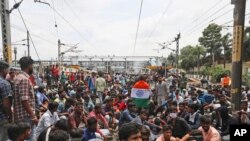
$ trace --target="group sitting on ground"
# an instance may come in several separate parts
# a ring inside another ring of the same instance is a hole
[[[232,111],[232,105],[230,101],[230,89],[227,87],[214,87],[210,86],[205,89],[201,89],[188,85],[184,75],[180,76],[170,74],[164,78],[164,77],[157,73],[149,75],[136,76],[125,74],[105,74],[101,72],[82,75],[78,78],[74,79],[68,79],[63,71],[59,77],[55,68],[51,70],[46,69],[45,75],[53,76],[40,78],[42,84],[38,86],[29,79],[33,74],[33,60],[28,57],[22,57],[19,62],[21,67],[21,71],[14,71],[8,72],[9,65],[2,61],[0,65],[0,140],[18,141],[22,141],[26,140],[31,141],[70,141],[106,140],[137,141],[179,141],[192,140],[215,141],[226,140],[229,135],[229,126],[232,124],[250,124],[250,92],[248,86],[243,90],[241,106],[239,111]],[[50,83],[42,83],[50,81]]]

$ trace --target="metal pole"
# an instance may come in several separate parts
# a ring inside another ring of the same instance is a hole
[[[109,61],[106,61],[105,65],[106,63],[106,71],[108,74],[108,65]]]
[[[112,58],[110,58],[110,68],[109,72],[112,72]]]
[[[125,58],[125,73],[127,73],[127,58]]]
[[[233,110],[240,110],[241,94],[241,90],[242,70],[242,57],[243,45],[244,31],[245,11],[246,4],[246,0],[232,0],[232,4],[236,5],[235,6],[234,11],[234,20],[233,39],[232,58],[232,78],[231,91],[233,107]]]
[[[104,72],[105,68],[105,66],[104,62],[103,62],[104,58],[101,58],[102,62],[102,63],[101,63],[103,67],[104,65],[104,70],[102,68],[103,73]]]
[[[30,35],[28,30],[27,33],[27,47],[28,53],[28,57],[30,57],[30,46],[29,41]]]
[[[14,47],[15,60],[15,66],[16,68],[17,60],[17,49],[18,48]]]
[[[61,42],[59,38],[58,43],[58,60],[57,61],[59,66],[60,64],[60,58],[61,54],[60,56],[61,52]]]
[[[178,75],[178,69],[179,55],[179,45],[180,33],[176,35],[178,36],[175,38],[176,44],[176,72]]]
[[[165,61],[164,66],[164,72],[165,70],[164,74],[166,78],[166,72],[167,74],[166,69],[166,60],[168,59],[165,59],[164,63]]]
[[[1,19],[2,35],[2,39],[3,51],[3,55],[4,61],[8,62],[10,65],[12,61],[11,40],[11,36],[10,23],[10,19],[8,11],[9,9],[9,0],[0,0],[0,11]]]

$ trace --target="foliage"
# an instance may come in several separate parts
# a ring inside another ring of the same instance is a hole
[[[176,58],[175,60],[176,56],[176,54],[175,56],[172,52],[168,55],[167,60],[167,62],[173,66],[174,66],[175,62]]]
[[[249,57],[250,51],[250,27],[246,28],[245,31],[244,43],[244,47],[243,60],[245,61],[249,61],[250,59],[250,55]]]
[[[195,55],[199,58],[201,57],[199,56],[205,57],[206,55],[206,50],[203,46],[197,45],[196,45],[193,50],[193,54]]]
[[[232,53],[231,55],[232,51],[232,47],[231,49],[232,45],[232,35],[229,33],[225,34],[221,39],[222,45],[224,52],[223,58],[224,60],[223,62],[225,67],[226,60],[231,60]]]
[[[199,39],[200,44],[205,47],[210,54],[212,59],[212,64],[214,64],[215,59],[218,59],[218,53],[220,56],[221,52],[221,48],[220,50],[221,44],[221,33],[222,27],[214,23],[210,24],[209,23],[208,27],[203,30],[202,35]]]
[[[185,47],[183,47],[180,51],[180,59],[182,60],[186,58],[187,58],[187,55],[188,57],[191,53],[193,49],[193,46],[189,45]]]
[[[193,56],[189,56],[191,57],[182,60],[180,66],[181,64],[181,68],[183,68],[183,69],[188,71],[193,68],[194,68],[194,60]]]
[[[224,74],[228,74],[229,76],[230,72],[231,71],[222,68],[220,67],[207,67],[205,68],[201,71],[202,76],[203,75],[208,76],[212,76],[212,81],[215,82],[220,82],[220,81]]]
[[[181,68],[182,68],[188,71],[192,70],[196,67],[198,68],[198,72],[202,73],[204,75],[209,75],[213,77],[213,80],[220,81],[220,77],[224,73],[228,73],[230,72],[221,68],[211,68],[211,66],[214,66],[214,61],[218,61],[219,64],[223,58],[224,65],[224,67],[226,62],[231,62],[232,56],[232,34],[228,33],[222,36],[221,31],[222,31],[222,27],[216,24],[212,23],[213,24],[210,24],[203,30],[202,35],[199,39],[199,41],[200,45],[193,46],[189,45],[185,47],[183,47],[180,51],[180,59],[181,63],[180,64]],[[243,53],[243,61],[250,61],[250,27],[249,27],[245,29]],[[199,71],[199,66],[205,66],[205,70]],[[222,53],[222,48],[224,51],[224,53]],[[171,55],[169,59],[167,60],[171,59]]]
[[[188,71],[189,70],[195,67],[196,67],[200,68],[199,67],[201,63],[200,59],[205,56],[206,52],[205,53],[205,48],[201,46],[198,45],[194,46],[189,45],[181,49],[181,53],[180,57],[181,61],[181,67],[186,70]]]
[[[243,85],[250,86],[250,74],[248,73],[246,73],[242,75],[242,79]]]
[[[190,46],[187,46],[183,48],[180,50],[181,54],[180,53],[181,65],[180,63],[181,67],[182,68],[186,70],[189,71],[190,69],[195,67],[195,57],[193,53],[194,47],[189,45]]]

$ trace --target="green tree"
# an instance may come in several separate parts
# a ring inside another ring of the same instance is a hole
[[[246,61],[250,60],[250,55],[249,57],[250,51],[250,27],[249,27],[245,29],[244,42],[244,50],[243,48],[244,51],[243,56],[243,60]]]
[[[172,52],[168,55],[167,59],[168,63],[170,63],[173,67],[174,65],[174,61],[175,63],[176,54],[175,56]]]
[[[230,71],[220,67],[206,67],[201,70],[201,74],[205,76],[212,76],[212,82],[220,82],[221,79],[225,74],[230,75]]]
[[[201,58],[205,57],[206,55],[206,53],[205,48],[199,45],[193,46],[189,45],[187,46],[182,48],[180,52],[181,66],[182,68],[187,70],[187,71],[191,69],[192,68],[197,67],[199,72],[200,68],[202,61],[201,63]]]
[[[185,58],[182,60],[181,61],[181,65],[180,63],[181,67],[182,68],[187,71],[190,71],[191,69],[194,70],[195,64],[195,57],[193,55],[189,55],[189,56]]]
[[[182,68],[188,71],[190,71],[191,68],[192,70],[195,66],[196,58],[195,60],[196,55],[195,57],[194,52],[195,48],[193,46],[189,45],[185,47],[184,47],[180,50],[180,54],[181,64],[180,62],[181,68]]]
[[[192,50],[192,52],[190,52],[194,55],[192,56],[195,56],[196,63],[197,65],[198,71],[200,71],[200,67],[202,63],[201,60],[202,58],[206,56],[206,51],[204,47],[199,45],[196,45]]]
[[[221,52],[221,48],[220,50],[221,44],[221,33],[222,27],[214,23],[210,24],[209,23],[208,27],[203,30],[202,35],[199,39],[200,44],[205,47],[210,54],[212,62],[213,66],[214,65],[215,59],[215,54],[217,58],[220,56]],[[219,56],[218,55],[219,53]]]
[[[231,49],[232,43],[232,37],[231,39],[232,35],[229,33],[228,33],[222,37],[221,40],[222,46],[224,51],[223,60],[224,67],[225,69],[226,62],[227,60],[231,60],[231,56],[232,48]]]
[[[188,55],[192,54],[193,50],[194,47],[190,45],[183,47],[180,51],[180,58],[181,60],[186,58]]]

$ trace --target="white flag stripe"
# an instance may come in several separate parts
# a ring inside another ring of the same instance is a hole
[[[148,99],[151,94],[152,93],[150,89],[144,89],[132,88],[131,95],[132,98],[144,99]]]

